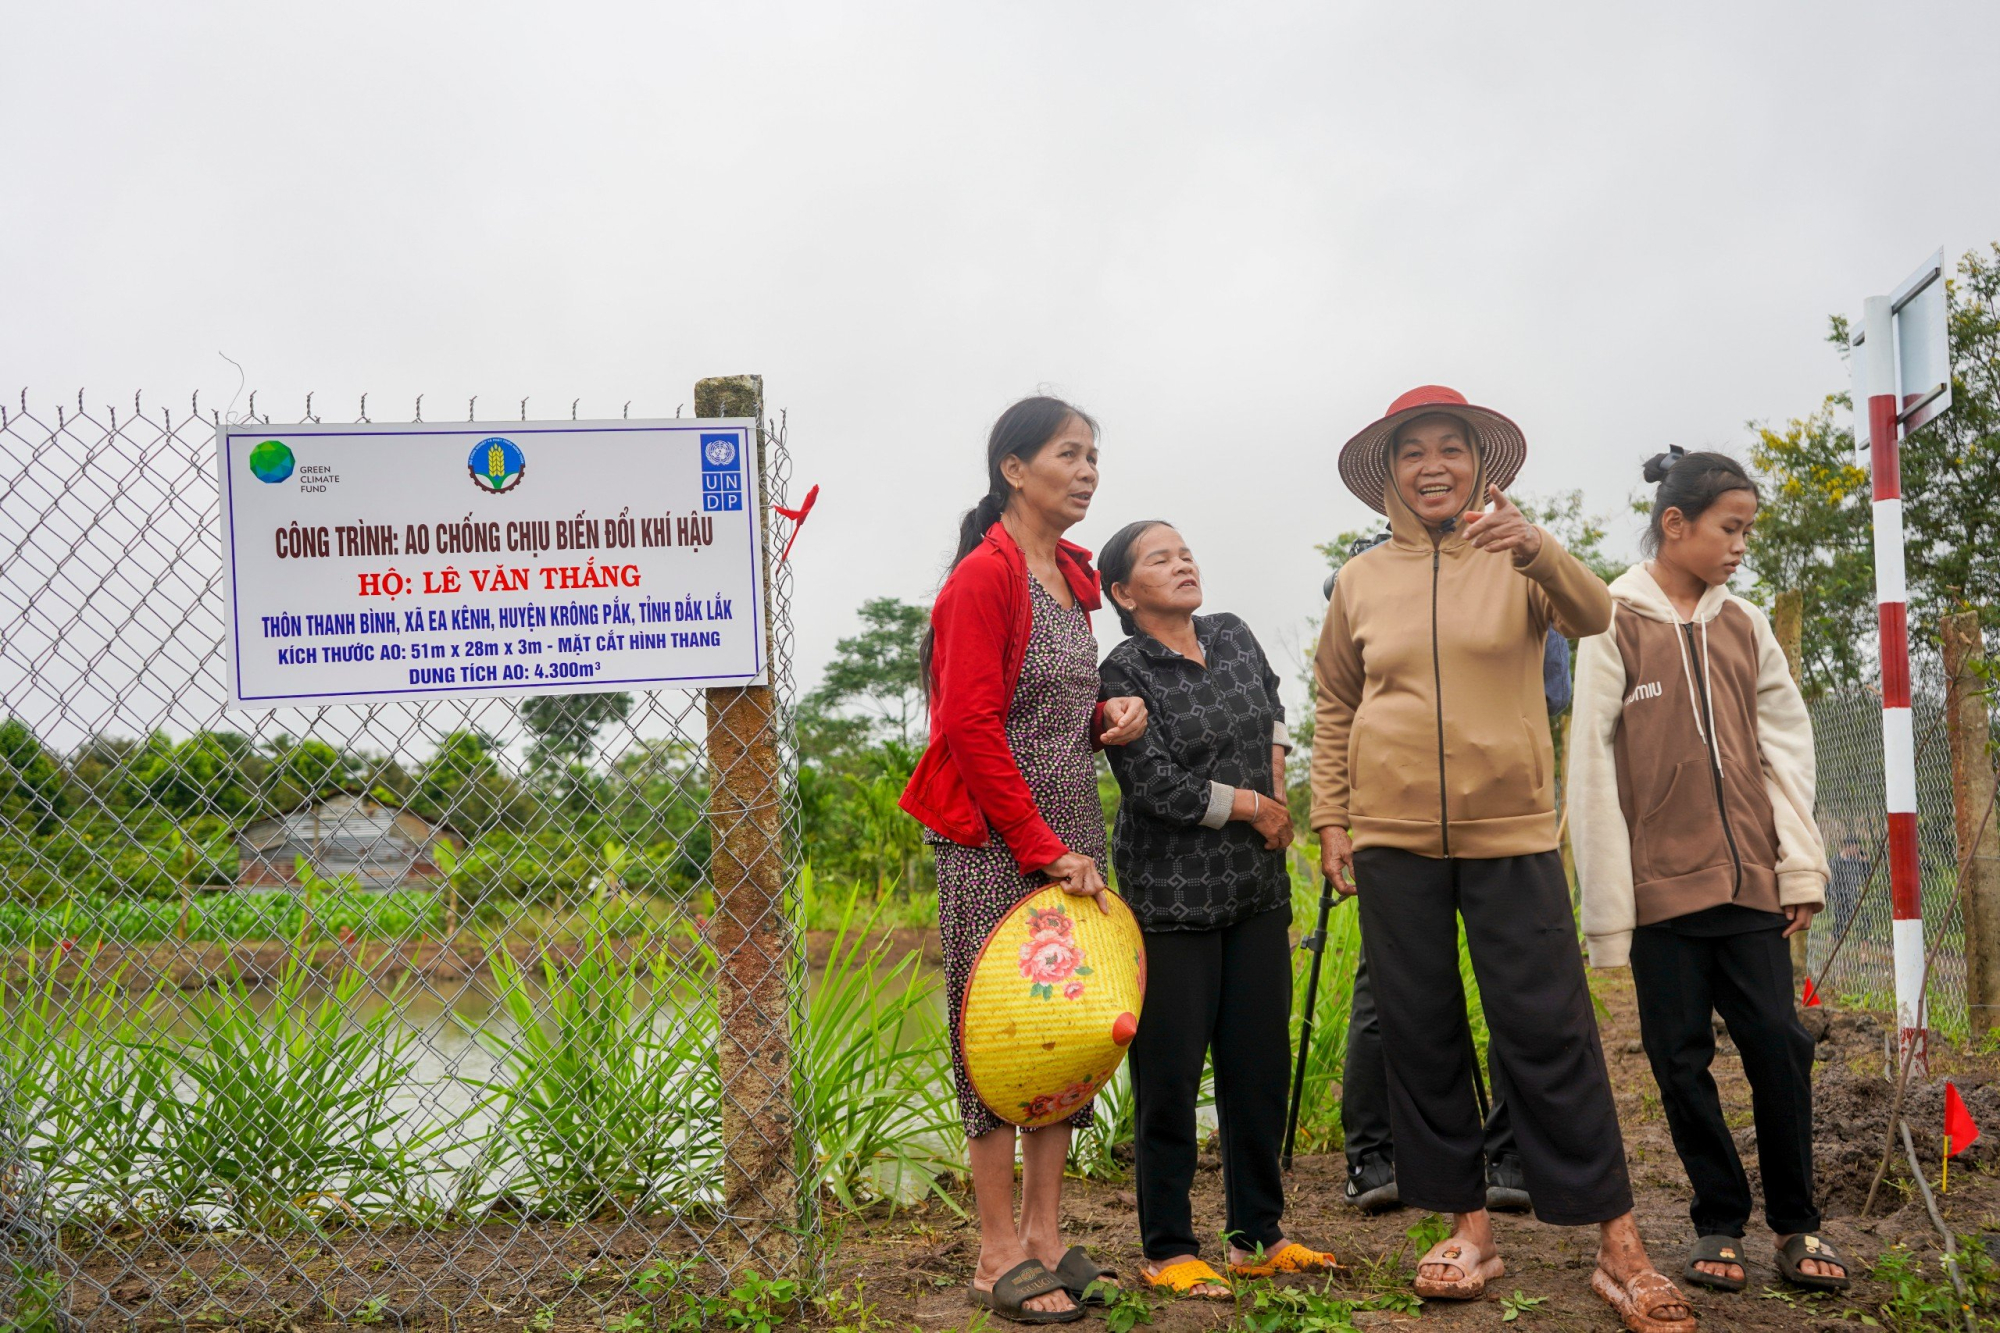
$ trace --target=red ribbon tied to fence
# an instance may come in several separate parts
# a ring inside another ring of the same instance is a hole
[[[815,483],[808,491],[801,505],[795,509],[773,504],[774,511],[794,524],[793,531],[780,558],[780,563],[784,563],[789,557],[790,552],[805,521],[815,505],[820,487]]]

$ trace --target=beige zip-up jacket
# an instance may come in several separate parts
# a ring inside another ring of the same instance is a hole
[[[1615,607],[1611,627],[1579,645],[1569,748],[1570,829],[1591,963],[1602,968],[1627,964],[1632,929],[1731,902],[1769,912],[1791,904],[1822,903],[1829,866],[1814,816],[1815,780],[1814,740],[1805,704],[1763,612],[1718,584],[1706,592],[1685,623],[1643,564],[1610,585]]]
[[[1570,637],[1599,633],[1610,620],[1610,599],[1604,583],[1545,531],[1536,558],[1518,568],[1508,554],[1480,551],[1458,530],[1435,539],[1390,485],[1385,496],[1393,536],[1344,565],[1328,608],[1315,658],[1317,709],[1311,769],[1311,826],[1347,828],[1357,848],[1392,847],[1431,857],[1498,858],[1555,849],[1554,761],[1542,677],[1546,630],[1553,623]]]

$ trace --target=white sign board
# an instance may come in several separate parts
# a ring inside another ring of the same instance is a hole
[[[1894,314],[1898,372],[1899,416],[1903,434],[1907,436],[1951,407],[1951,367],[1949,358],[1947,292],[1942,248],[1890,296]]]
[[[1867,358],[1850,351],[1851,391],[1857,463],[1864,471],[1871,466],[1868,400],[1872,394],[1893,393],[1897,396],[1899,441],[1948,411],[1952,404],[1948,332],[1948,311],[1944,255],[1942,247],[1892,292],[1888,299],[1891,318],[1887,336],[1893,338],[1895,385],[1872,385],[1866,382]],[[1856,323],[1851,348],[1865,346],[1871,332],[1864,318]]]
[[[755,424],[740,419],[587,422],[225,425],[217,433],[229,704],[237,708],[759,684],[767,680]]]

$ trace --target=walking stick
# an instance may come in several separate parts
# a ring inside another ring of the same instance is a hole
[[[1281,1157],[1281,1169],[1287,1173],[1292,1169],[1294,1142],[1300,1112],[1308,1054],[1311,1043],[1317,992],[1324,955],[1330,912],[1335,900],[1335,890],[1331,877],[1323,877],[1323,886],[1318,905],[1317,923],[1313,932],[1302,938],[1299,947],[1313,952],[1302,1022],[1299,1048],[1291,1092]]]

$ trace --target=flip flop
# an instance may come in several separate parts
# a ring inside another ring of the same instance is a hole
[[[1417,1264],[1419,1271],[1426,1264],[1447,1265],[1458,1269],[1462,1277],[1455,1281],[1443,1281],[1417,1276],[1412,1283],[1414,1291],[1424,1299],[1473,1300],[1482,1296],[1488,1283],[1505,1275],[1504,1263],[1498,1255],[1483,1260],[1474,1258],[1478,1251],[1468,1243],[1449,1237],[1433,1247]]]
[[[1836,1292],[1847,1290],[1851,1283],[1849,1266],[1833,1246],[1816,1233],[1807,1232],[1794,1235],[1776,1250],[1779,1273],[1787,1280],[1804,1288]],[[1834,1277],[1804,1273],[1800,1266],[1807,1259],[1841,1266],[1842,1276]]]
[[[1087,1314],[1081,1305],[1073,1304],[1069,1310],[1048,1312],[1025,1309],[1026,1302],[1042,1296],[1065,1291],[1063,1285],[1039,1260],[1028,1259],[1010,1269],[997,1280],[989,1292],[968,1284],[968,1296],[972,1305],[992,1312],[1012,1322],[1029,1325],[1062,1324],[1083,1319]]]
[[[1642,1273],[1628,1283],[1621,1283],[1600,1267],[1594,1270],[1590,1288],[1619,1314],[1626,1328],[1633,1333],[1693,1333],[1697,1321],[1686,1300],[1666,1277],[1654,1271]],[[1690,1312],[1682,1318],[1671,1320],[1656,1318],[1650,1312],[1677,1304]]]
[[[1741,1292],[1747,1284],[1747,1268],[1739,1239],[1723,1235],[1705,1235],[1698,1238],[1691,1248],[1684,1270],[1684,1279],[1695,1285],[1726,1292]],[[1732,1279],[1702,1271],[1696,1265],[1703,1262],[1736,1266],[1745,1275]]]
[[[1233,1299],[1233,1290],[1230,1283],[1206,1263],[1196,1258],[1189,1258],[1168,1265],[1156,1272],[1147,1272],[1142,1269],[1142,1274],[1149,1285],[1157,1290],[1166,1291],[1178,1297],[1190,1297],[1195,1287],[1205,1284],[1211,1284],[1232,1290],[1232,1295],[1195,1295],[1194,1299],[1224,1301]]]
[[[1116,1271],[1098,1264],[1082,1246],[1073,1246],[1066,1251],[1053,1271],[1069,1295],[1083,1305],[1099,1307],[1109,1304],[1102,1291],[1090,1292],[1091,1285],[1101,1279],[1117,1279]]]
[[[1266,1255],[1260,1264],[1230,1264],[1230,1270],[1234,1275],[1247,1278],[1267,1278],[1280,1273],[1318,1273],[1335,1271],[1340,1267],[1334,1253],[1314,1251],[1297,1242],[1288,1241],[1274,1253]]]

